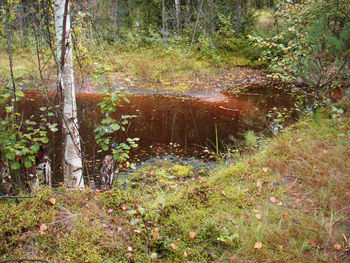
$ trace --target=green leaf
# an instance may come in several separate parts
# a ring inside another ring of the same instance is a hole
[[[21,90],[17,90],[15,93],[17,97],[24,97],[25,95]]]
[[[103,151],[107,151],[109,148],[109,146],[105,144],[104,143],[101,147]]]
[[[13,107],[11,106],[6,106],[6,113],[11,113],[13,111]]]
[[[116,131],[120,129],[120,125],[115,123],[116,124],[112,124],[111,126],[114,131]]]
[[[36,152],[38,151],[40,147],[39,144],[35,143],[37,144],[35,144],[30,147],[31,151],[35,153]]]
[[[145,214],[145,209],[141,207],[138,207],[138,210],[142,216],[143,215]]]
[[[31,161],[27,160],[24,162],[24,166],[27,168],[33,167],[31,166],[33,165]]]
[[[57,132],[58,130],[58,128],[54,127],[51,126],[50,129],[52,132]]]
[[[12,160],[16,159],[15,158],[15,154],[12,152],[7,152],[9,153],[5,153],[7,154],[5,155],[7,159]]]
[[[19,162],[15,162],[11,163],[11,166],[10,166],[12,170],[17,170],[21,167],[20,166]]]

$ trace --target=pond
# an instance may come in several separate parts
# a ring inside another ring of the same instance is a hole
[[[131,161],[141,163],[150,158],[162,158],[167,155],[171,159],[183,160],[187,158],[194,158],[209,161],[215,159],[214,153],[216,149],[216,137],[219,142],[219,149],[224,151],[230,145],[238,146],[244,137],[245,133],[250,130],[258,134],[271,134],[272,129],[270,120],[265,115],[273,109],[291,109],[294,104],[294,100],[286,91],[284,84],[272,84],[251,85],[238,92],[222,92],[214,94],[203,94],[198,97],[166,95],[147,95],[139,94],[129,95],[130,103],[125,103],[117,109],[116,116],[117,120],[122,114],[137,115],[129,123],[126,132],[115,134],[114,139],[117,143],[127,138],[140,137],[139,147],[131,153]],[[94,140],[94,130],[103,117],[97,104],[102,98],[103,94],[81,93],[77,95],[78,114],[82,146],[85,159],[85,166],[89,168],[90,175],[98,174],[100,161],[106,153],[100,151]],[[47,102],[37,91],[27,91],[24,99],[18,104],[24,119],[37,118],[40,107]],[[61,132],[49,133],[50,142],[47,148],[52,162],[54,174],[60,174],[61,164],[61,149],[62,139]]]

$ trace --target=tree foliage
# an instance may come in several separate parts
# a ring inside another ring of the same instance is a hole
[[[294,4],[287,2],[283,2],[279,5],[275,14],[276,24],[276,31],[269,37],[250,36],[251,41],[257,46],[263,48],[263,59],[270,63],[270,68],[275,77],[285,80],[294,80],[298,78],[302,78],[304,82],[311,85],[319,90],[338,86],[350,78],[348,72],[349,66],[350,44],[350,7],[347,0],[333,0],[331,1],[306,1],[302,4]]]

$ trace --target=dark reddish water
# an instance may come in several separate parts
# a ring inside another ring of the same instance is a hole
[[[198,98],[161,95],[129,95],[130,103],[119,107],[115,116],[117,120],[123,114],[135,115],[138,117],[131,120],[126,132],[116,134],[114,139],[117,143],[128,137],[140,137],[139,147],[133,154],[133,159],[137,161],[150,155],[166,154],[167,151],[174,151],[172,154],[193,155],[208,147],[207,153],[215,151],[216,136],[215,129],[216,126],[221,149],[225,145],[234,143],[243,138],[243,134],[249,130],[254,130],[257,134],[268,131],[269,123],[266,117],[267,112],[274,107],[280,108],[285,107],[290,108],[293,104],[293,100],[285,91],[275,87],[266,87],[257,85],[245,90],[244,94],[233,96],[221,93],[204,96]],[[97,172],[95,161],[103,157],[98,151],[98,147],[95,142],[93,131],[103,117],[97,104],[101,99],[103,95],[95,94],[78,94],[77,99],[80,130],[84,154],[93,174]],[[38,109],[46,104],[45,100],[37,92],[28,91],[25,98],[20,103],[19,107],[24,119],[35,118],[39,113]],[[49,135],[49,154],[53,162],[53,170],[58,174],[60,169],[61,135],[60,131]],[[180,147],[170,147],[169,143],[178,143]]]

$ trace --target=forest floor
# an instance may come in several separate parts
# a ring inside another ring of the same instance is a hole
[[[129,179],[126,186],[103,192],[88,190],[80,191],[68,191],[63,188],[55,189],[45,188],[35,194],[37,198],[5,201],[0,199],[0,260],[21,258],[44,259],[60,263],[67,262],[189,262],[299,262],[350,262],[350,99],[348,94],[341,101],[309,114],[274,137],[263,142],[252,152],[242,156],[236,155],[218,164],[216,169],[208,170],[162,162],[134,173]],[[122,181],[117,181],[116,186],[120,185]]]
[[[216,73],[209,73],[201,75],[193,75],[183,76],[177,79],[171,79],[166,81],[160,80],[153,80],[145,78],[140,78],[131,76],[126,72],[118,72],[109,74],[108,79],[116,84],[117,87],[125,87],[131,94],[160,94],[198,97],[207,96],[239,86],[253,84],[264,84],[270,80],[263,71],[246,67],[240,67],[235,66],[218,69]],[[99,88],[92,82],[90,77],[78,77],[76,82],[78,92],[87,92],[92,93],[99,92]]]

